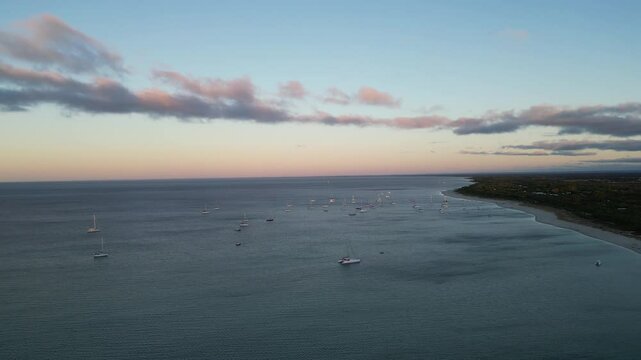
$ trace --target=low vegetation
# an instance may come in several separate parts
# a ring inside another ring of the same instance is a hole
[[[641,235],[641,174],[603,174],[537,175],[495,175],[473,176],[475,183],[457,190],[460,194],[475,196],[519,201],[528,204],[547,206],[565,210],[574,215],[599,224]]]

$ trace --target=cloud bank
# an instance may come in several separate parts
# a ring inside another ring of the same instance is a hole
[[[460,135],[475,134],[492,134],[513,132],[525,128],[533,126],[559,128],[559,134],[581,134],[585,133],[626,137],[641,135],[641,103],[625,103],[611,106],[590,106],[574,108],[567,108],[543,105],[531,107],[525,111],[519,112],[510,111],[498,113],[491,112],[480,118],[462,118],[451,123],[455,133]]]
[[[596,155],[596,152],[584,152],[562,151],[554,151],[550,152],[542,151],[529,152],[507,151],[496,151],[492,152],[482,151],[461,151],[460,154],[475,155],[488,155],[511,156],[537,156],[535,157],[544,156],[587,156]]]
[[[596,141],[590,141],[586,140],[582,141],[562,140],[557,141],[537,141],[529,145],[512,145],[504,146],[504,148],[520,149],[524,150],[533,149],[563,151],[571,151],[591,149],[621,151],[641,151],[641,140],[618,140]]]
[[[184,121],[211,121],[221,119],[249,121],[264,123],[311,123],[335,126],[349,125],[362,127],[381,126],[402,129],[426,129],[449,130],[458,135],[511,133],[530,127],[546,127],[558,129],[559,134],[589,134],[625,138],[641,136],[641,102],[571,108],[547,105],[534,106],[522,111],[491,111],[480,117],[450,118],[436,115],[378,118],[354,114],[335,115],[320,111],[310,114],[296,114],[288,108],[287,101],[277,102],[262,99],[250,78],[223,79],[214,77],[195,77],[176,71],[157,69],[151,72],[151,78],[157,86],[139,90],[130,88],[121,81],[127,74],[122,57],[98,41],[73,28],[52,15],[42,15],[15,24],[0,32],[0,107],[3,111],[23,111],[40,104],[56,104],[66,109],[91,113],[137,113],[157,117],[174,117]],[[532,144],[506,146],[508,150],[538,150],[536,152],[500,151],[490,154],[536,156],[551,155],[582,156],[590,154],[581,150],[640,151],[641,146],[637,140],[575,141],[564,140],[555,142],[536,142]],[[329,88],[320,102],[344,105],[356,104],[399,108],[401,100],[387,92],[365,85],[351,95],[335,87]],[[291,80],[280,85],[278,93],[282,99],[303,99],[309,94],[301,82]]]
[[[622,158],[610,159],[588,160],[582,162],[586,163],[590,163],[609,164],[641,164],[641,157],[632,157],[628,158]]]

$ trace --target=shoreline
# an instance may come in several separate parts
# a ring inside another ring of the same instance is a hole
[[[454,190],[443,191],[444,195],[459,199],[494,203],[500,207],[517,210],[533,215],[537,222],[554,226],[575,231],[582,234],[635,252],[641,254],[641,239],[631,236],[626,232],[606,227],[578,217],[569,213],[566,211],[546,206],[541,206],[526,204],[516,201],[481,197],[465,195],[458,193]]]

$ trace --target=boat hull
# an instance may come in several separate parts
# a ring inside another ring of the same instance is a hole
[[[344,265],[356,264],[361,262],[361,260],[359,259],[342,259],[338,261],[339,264]]]

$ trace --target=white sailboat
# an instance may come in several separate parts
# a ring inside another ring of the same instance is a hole
[[[245,227],[249,226],[248,220],[246,214],[247,213],[244,213],[243,218],[240,223],[239,226],[241,227]]]
[[[338,263],[342,265],[347,265],[359,263],[361,262],[361,260],[356,258],[351,258],[349,255],[349,253],[353,253],[353,252],[350,244],[349,248],[348,255],[343,257],[340,259],[339,259]]]
[[[210,213],[210,212],[207,207],[207,206],[206,204],[204,208],[201,212],[201,214],[206,215]]]
[[[101,258],[108,257],[108,255],[105,251],[104,253],[104,238],[101,237],[101,248],[99,252],[95,252],[93,256],[95,258]]]
[[[351,258],[348,256],[342,258],[337,262],[342,265],[346,265],[360,263],[361,261],[360,259],[352,258]]]
[[[87,229],[87,233],[93,233],[100,232],[100,229],[97,228],[96,219],[95,213],[93,216],[93,225],[91,226]]]

